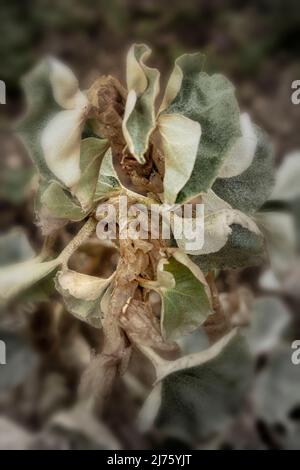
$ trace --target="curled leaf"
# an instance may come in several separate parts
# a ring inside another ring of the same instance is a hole
[[[163,183],[164,187],[164,202],[171,204],[175,203],[178,194],[189,179],[191,175],[197,155],[197,151],[201,135],[201,127],[199,123],[183,116],[178,114],[162,114],[158,120],[158,127],[162,141],[162,148],[164,153],[165,163],[165,171]]]
[[[154,108],[155,100],[159,91],[159,71],[144,64],[151,52],[151,50],[146,46],[142,44],[140,45],[133,45],[129,51],[127,58],[127,81],[128,93],[122,127],[124,136],[130,152],[141,164],[145,163],[144,155],[148,147],[150,135],[155,126],[155,112]]]
[[[83,106],[87,103],[87,99],[83,93],[79,90],[79,86],[78,81],[71,69],[64,64],[58,60],[54,58],[50,58],[49,61],[49,78],[53,91],[53,95],[56,101],[62,108],[67,109],[73,109],[77,107]]]
[[[268,138],[264,132],[255,126],[255,130],[257,137],[257,144],[254,158],[251,165],[247,169],[237,176],[225,178],[218,178],[215,182],[212,189],[219,196],[231,205],[233,209],[238,209],[247,213],[252,213],[259,209],[269,197],[271,192],[274,180],[273,163],[273,149]]]
[[[70,270],[64,270],[66,271],[59,272],[56,277],[56,287],[63,297],[67,310],[79,319],[88,323],[94,327],[101,328],[101,319],[102,315],[101,310],[101,299],[112,281],[113,276],[107,279],[104,279],[80,273]]]
[[[99,174],[98,180],[96,186],[94,198],[95,201],[98,201],[103,198],[108,197],[113,194],[119,191],[121,187],[121,185],[116,172],[113,166],[112,155],[111,148],[106,153],[102,161]]]
[[[260,237],[261,233],[254,221],[249,217],[241,212],[231,209],[224,209],[211,213],[204,218],[204,242],[203,247],[198,250],[188,251],[189,254],[194,255],[203,255],[217,252],[226,245],[228,239],[232,232],[232,224],[240,225],[240,226],[254,233]],[[179,247],[182,243],[182,240],[178,240]]]
[[[174,71],[171,77],[171,83],[167,91],[163,106],[162,115],[179,114],[196,122],[201,126],[201,137],[197,151],[197,155],[191,176],[179,193],[176,202],[183,203],[208,190],[212,185],[217,176],[223,162],[235,142],[241,135],[238,104],[236,100],[233,85],[224,77],[218,74],[210,76],[202,71],[203,59],[201,55],[186,55],[177,60]]]
[[[193,260],[200,268],[205,273],[218,269],[234,269],[246,266],[252,266],[260,264],[265,260],[265,251],[264,238],[260,235],[237,224],[233,224],[231,227],[232,231],[228,238],[227,242],[219,251],[203,255],[199,255],[193,256]]]
[[[77,186],[74,192],[74,194],[80,202],[83,210],[89,210],[93,202],[101,164],[108,147],[108,142],[105,140],[91,137],[82,140],[80,152],[80,164],[81,176]]]
[[[175,99],[181,88],[184,75],[188,73],[192,74],[201,72],[203,68],[205,60],[205,56],[200,53],[194,53],[192,54],[185,54],[176,59],[175,63],[174,68],[168,81],[163,99],[160,107],[159,112],[163,112],[173,101]]]

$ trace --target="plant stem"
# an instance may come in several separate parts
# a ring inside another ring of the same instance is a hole
[[[62,263],[65,266],[68,260],[71,256],[86,239],[90,237],[90,236],[94,231],[96,227],[97,222],[93,217],[89,218],[85,224],[76,235],[70,242],[63,250],[60,254],[58,258]]]

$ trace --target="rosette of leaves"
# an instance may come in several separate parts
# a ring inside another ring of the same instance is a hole
[[[209,316],[222,317],[214,280],[214,271],[246,266],[260,262],[264,253],[263,237],[254,220],[254,214],[269,196],[272,182],[272,152],[264,133],[253,125],[249,116],[240,112],[233,85],[221,74],[209,75],[204,71],[204,57],[200,54],[185,54],[177,59],[159,107],[155,106],[159,92],[159,71],[145,64],[151,51],[146,45],[132,45],[127,58],[127,91],[115,77],[99,77],[87,92],[82,92],[74,75],[66,66],[51,57],[40,64],[23,81],[27,100],[27,110],[19,125],[19,130],[40,176],[36,205],[38,220],[45,235],[53,237],[69,222],[85,222],[73,239],[53,260],[46,249],[37,257],[1,270],[1,297],[6,303],[44,279],[55,278],[55,285],[70,312],[93,327],[102,329],[104,337],[103,350],[93,361],[83,383],[83,392],[94,393],[103,401],[107,396],[115,376],[126,369],[132,346],[137,348],[150,359],[154,366],[158,383],[167,383],[164,394],[172,381],[193,382],[194,399],[206,380],[213,380],[209,386],[210,404],[221,399],[213,393],[234,365],[231,361],[240,360],[242,370],[248,358],[244,339],[227,325],[218,341],[199,353],[185,355],[180,349],[178,339],[205,325]],[[116,271],[107,280],[71,270],[67,261],[87,239],[95,234],[97,220],[103,220],[106,204],[117,206],[120,194],[127,196],[129,210],[136,211],[138,203],[155,204],[160,215],[164,207],[196,202],[204,203],[204,246],[195,252],[188,252],[185,238],[174,240],[177,246],[159,236],[145,240],[118,237],[121,227],[117,232],[119,259]],[[161,299],[161,314],[154,315],[149,295],[154,290]],[[223,413],[232,412],[237,408],[230,405]],[[236,387],[240,399],[244,387]]]

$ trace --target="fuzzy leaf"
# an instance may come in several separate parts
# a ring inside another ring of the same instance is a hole
[[[54,182],[49,184],[49,185],[46,189],[42,194],[40,199],[41,205],[48,209],[52,217],[69,220],[75,221],[79,221],[83,219],[86,214],[80,206],[76,205],[71,197],[66,190],[63,189],[61,185],[57,182]]]
[[[255,223],[252,219],[241,212],[231,209],[224,209],[208,214],[204,219],[204,243],[202,249],[187,252],[192,255],[206,255],[211,253],[215,253],[225,246],[232,232],[232,225],[234,224],[238,225],[259,236],[261,235],[260,231]],[[179,242],[178,241],[180,247],[180,240]]]
[[[154,106],[155,100],[159,91],[159,71],[144,64],[151,52],[151,50],[146,46],[142,44],[140,45],[133,45],[130,49],[127,58],[127,81],[128,95],[126,103],[122,129],[123,127],[123,134],[130,152],[141,164],[145,163],[144,155],[148,148],[150,135],[155,126],[155,113]]]
[[[191,54],[185,54],[177,58],[175,61],[174,67],[167,84],[163,99],[160,107],[159,112],[163,112],[166,108],[167,109],[176,97],[180,90],[182,86],[182,82],[185,75],[189,74],[193,75],[202,71],[205,61],[205,56],[198,52]]]
[[[202,72],[203,60],[202,56],[186,55],[177,60],[176,64],[177,72],[172,72],[178,75],[178,68],[181,69],[180,89],[169,105],[163,110],[163,114],[180,114],[200,124],[202,132],[194,167],[191,177],[179,194],[176,202],[182,203],[201,193],[206,192],[212,185],[225,158],[236,140],[241,134],[240,128],[239,109],[235,98],[234,89],[230,82],[224,77],[220,75],[214,75],[210,76]],[[173,90],[178,86],[179,81],[175,79],[176,85]],[[174,91],[168,94],[174,95]]]
[[[166,435],[191,443],[196,443],[200,439],[208,438],[215,433],[223,430],[237,414],[243,405],[252,375],[252,362],[243,337],[236,335],[218,355],[202,365],[177,372],[168,376],[163,380],[160,411],[156,420],[157,427]]]
[[[234,223],[231,227],[232,231],[225,246],[217,252],[204,255],[193,256],[193,261],[199,266],[202,271],[206,273],[213,270],[220,269],[232,269],[261,264],[265,259],[265,249],[263,237],[241,226]]]
[[[108,147],[107,140],[90,137],[92,138],[83,139],[81,143],[80,162],[81,177],[75,191],[75,195],[80,202],[83,209],[87,210],[92,204],[94,196],[99,175],[100,166]]]
[[[94,327],[101,328],[101,300],[108,287],[112,281],[112,277],[105,279],[75,272],[76,271],[68,270],[67,271],[59,272],[56,277],[56,287],[63,297],[67,310],[82,321],[84,321]]]
[[[165,159],[165,171],[163,183],[164,187],[164,202],[170,204],[175,203],[177,196],[180,191],[190,178],[194,165],[197,154],[197,151],[201,135],[201,128],[199,123],[180,115],[173,114],[171,115],[163,114],[158,120],[158,127],[162,141],[162,147]]]
[[[121,187],[117,174],[113,166],[112,155],[110,148],[106,153],[104,157],[101,165],[98,179],[95,192],[94,199],[96,202],[103,198],[109,197],[110,195],[119,191]]]
[[[179,336],[189,333],[201,325],[212,311],[211,308],[209,294],[205,279],[200,270],[182,253],[178,250],[168,261],[162,265],[161,273],[158,273],[158,281],[161,285],[159,291],[162,297],[162,329],[165,335],[169,339],[173,339]]]
[[[272,147],[265,133],[256,127],[257,141],[257,145],[255,155],[252,163],[249,168],[239,175],[231,178],[218,178],[213,186],[213,189],[215,193],[230,204],[234,209],[238,209],[244,212],[249,213],[254,212],[261,207],[270,195],[274,179],[272,166],[273,162],[273,154]]]

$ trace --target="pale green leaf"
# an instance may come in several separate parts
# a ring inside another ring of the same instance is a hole
[[[160,268],[164,277],[164,282],[158,274],[158,280],[161,284],[159,291],[162,297],[162,329],[165,335],[169,340],[191,332],[203,323],[212,311],[210,303],[209,291],[204,277],[199,269],[182,253],[178,251],[167,261]]]
[[[262,234],[255,223],[251,218],[239,211],[231,209],[223,209],[209,214],[204,217],[204,243],[202,248],[189,251],[186,252],[192,255],[207,255],[211,253],[215,253],[222,249],[226,244],[232,232],[232,227],[234,224],[238,225],[259,236]],[[184,248],[181,243],[185,240],[178,240],[177,242],[180,247]]]
[[[157,380],[153,389],[150,393],[145,402],[139,416],[139,425],[144,432],[149,430],[152,426],[154,422],[162,404],[162,397],[161,395],[163,382],[169,375],[173,376],[180,371],[185,371],[187,374],[189,369],[193,370],[195,368],[203,365],[220,355],[236,335],[236,330],[232,330],[225,336],[211,346],[209,346],[209,342],[203,330],[200,328],[189,335],[180,339],[180,347],[184,342],[183,354],[191,347],[186,347],[192,336],[192,351],[184,355],[173,361],[160,359],[152,361],[156,371]],[[198,335],[200,331],[202,334]]]
[[[234,269],[249,266],[258,265],[265,261],[265,247],[263,237],[241,226],[234,223],[231,227],[232,231],[225,246],[218,251],[217,252],[204,255],[193,256],[193,261],[199,266],[202,271],[206,273],[213,270]]]
[[[162,102],[159,111],[160,112],[164,111],[172,102],[176,97],[180,90],[184,76],[184,74],[192,74],[199,73],[202,71],[205,61],[205,56],[198,52],[191,54],[185,54],[176,59],[173,70],[168,81]]]
[[[41,205],[47,208],[51,215],[56,218],[70,220],[75,221],[79,221],[83,219],[86,215],[82,208],[74,202],[72,198],[67,191],[63,189],[61,185],[57,182],[53,182],[48,185],[46,189],[42,194],[40,198]]]
[[[214,75],[210,76],[202,71],[203,59],[200,55],[197,62],[194,55],[188,55],[177,61],[176,68],[180,67],[182,75],[179,90],[171,103],[164,109],[163,114],[180,114],[200,124],[202,132],[194,168],[190,178],[177,197],[177,202],[182,203],[201,193],[206,192],[212,185],[217,176],[223,162],[234,143],[241,134],[239,110],[232,84],[224,77],[220,75]]]
[[[71,270],[67,270],[58,273],[56,277],[56,287],[63,297],[67,310],[79,319],[88,323],[92,326],[97,328],[101,328],[101,319],[102,315],[101,310],[101,299],[112,281],[113,276],[107,279],[104,279],[80,273]]]
[[[180,439],[194,445],[201,439],[208,438],[216,433],[223,431],[243,407],[252,376],[252,362],[244,338],[236,335],[217,356],[201,365],[177,372],[167,376],[162,382],[161,406],[156,422],[158,429],[165,435]]]
[[[113,166],[112,155],[110,148],[106,153],[102,161],[102,162],[96,187],[94,198],[95,201],[99,201],[100,199],[108,197],[113,194],[117,192],[121,189],[121,185],[116,172]]]
[[[197,154],[198,147],[201,136],[201,127],[199,123],[180,115],[173,114],[169,115],[165,114],[159,117],[158,122],[158,128],[160,133],[165,162],[165,171],[163,183],[164,189],[164,202],[170,204],[175,203],[178,193],[188,181],[192,172]]]
[[[99,175],[100,166],[104,156],[108,148],[108,141],[91,137],[81,140],[80,159],[80,164],[81,176],[77,186],[74,192],[75,195],[80,202],[84,211],[90,208],[93,202],[94,196]]]
[[[234,209],[238,209],[244,212],[249,213],[254,212],[260,208],[268,198],[271,192],[274,180],[273,163],[273,154],[272,147],[265,133],[256,127],[257,141],[257,145],[255,155],[251,165],[244,172],[237,176],[229,178],[218,178],[213,186],[214,192],[221,198],[228,202]]]
[[[142,44],[140,45],[133,45],[130,49],[127,58],[127,83],[128,93],[122,127],[124,136],[130,152],[141,164],[145,163],[144,155],[148,148],[149,140],[151,133],[155,127],[155,110],[154,108],[155,100],[159,91],[159,74],[158,70],[149,67],[144,63],[152,51],[146,46]]]

